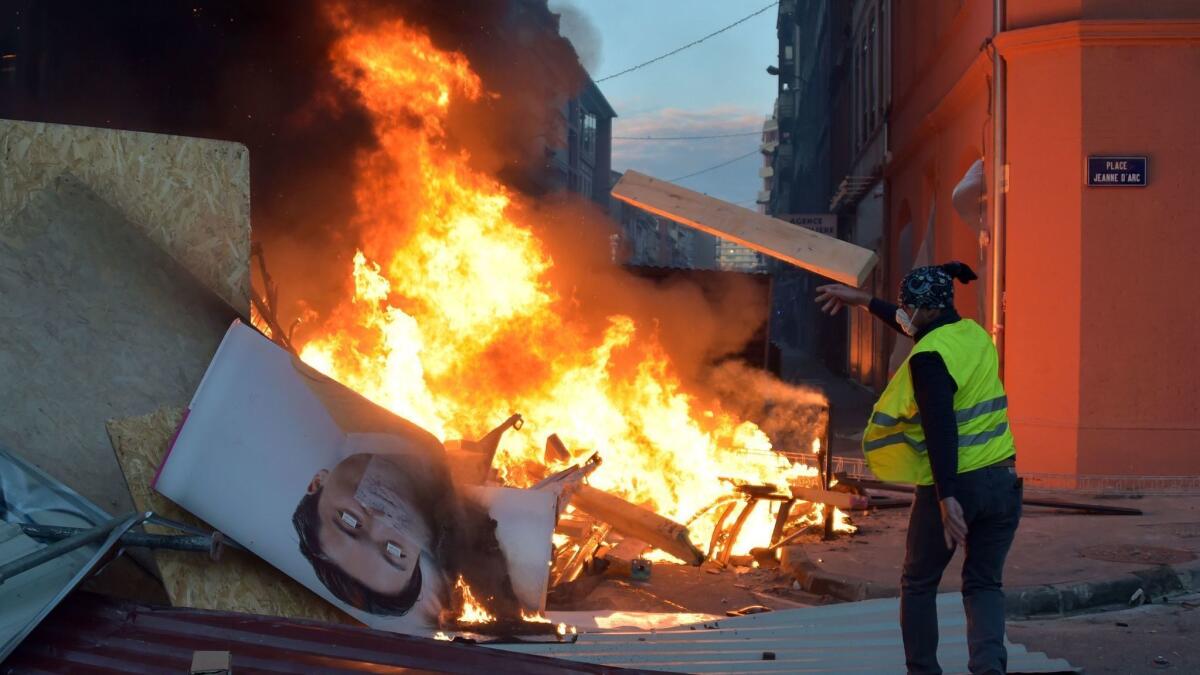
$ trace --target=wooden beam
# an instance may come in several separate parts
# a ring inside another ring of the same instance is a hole
[[[699,566],[706,557],[690,540],[687,527],[618,497],[584,484],[580,486],[573,501],[574,507],[596,519],[612,526],[613,530],[625,536],[637,538],[658,549],[671,554],[689,564]]]
[[[691,190],[631,170],[625,172],[612,191],[612,196],[644,210],[706,232],[842,283],[857,287],[863,284],[877,263],[877,257],[873,251]]]
[[[869,508],[869,497],[831,490],[792,485],[791,490],[794,497],[799,500],[832,506],[846,510],[864,510]]]

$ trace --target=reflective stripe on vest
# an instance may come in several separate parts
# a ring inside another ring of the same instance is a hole
[[[1002,410],[1008,407],[1007,395],[985,401],[969,408],[955,412],[956,421],[960,424],[985,414]],[[881,412],[876,412],[872,415],[871,422],[879,426],[895,426],[901,424],[920,424],[920,414],[916,415],[910,418],[904,417],[894,418]]]
[[[926,443],[922,441],[917,441],[909,437],[902,432],[894,434],[864,443],[863,449],[867,453],[894,444],[903,443],[920,453],[926,452]],[[1008,422],[1001,422],[997,427],[983,432],[959,436],[959,448],[985,444],[993,439],[1004,435],[1008,430]]]

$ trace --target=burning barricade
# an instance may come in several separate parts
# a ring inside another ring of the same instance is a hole
[[[709,367],[762,325],[762,312],[730,311],[731,321],[688,289],[659,296],[618,293],[620,271],[593,240],[557,250],[550,241],[575,237],[553,229],[578,214],[570,210],[545,210],[481,170],[447,135],[454,105],[488,98],[463,56],[435,48],[427,35],[397,20],[361,26],[339,16],[332,58],[334,75],[368,114],[376,142],[358,158],[355,229],[360,247],[345,269],[326,261],[344,295],[319,312],[302,297],[285,322],[260,246],[254,249],[259,284],[248,325],[231,327],[181,419],[166,415],[154,422],[156,439],[137,448],[141,431],[109,427],[139,511],[169,511],[191,536],[228,535],[232,565],[154,555],[172,603],[328,620],[352,619],[389,630],[410,633],[532,634],[567,640],[572,631],[546,620],[547,597],[609,577],[646,581],[657,562],[735,566],[772,559],[780,542],[837,514],[813,507],[793,491],[818,471],[772,447],[807,447],[828,428],[823,397],[788,389],[778,391],[731,366]],[[663,330],[660,315],[674,311],[696,336]],[[736,291],[721,306],[745,310]],[[715,378],[701,387],[696,370]],[[132,367],[113,381],[133,381]]]
[[[506,542],[504,518],[496,517],[498,537],[465,517],[472,565],[515,547],[539,550],[541,595],[509,565],[516,603],[499,574],[446,574],[440,617],[464,617],[465,624],[502,623],[521,612],[542,612],[547,586],[562,587],[597,569],[645,579],[652,561],[728,564],[749,559],[753,548],[767,550],[798,529],[835,518],[834,512],[807,507],[789,491],[793,483],[816,476],[817,470],[775,451],[767,432],[742,412],[692,396],[651,318],[597,309],[579,299],[614,291],[572,271],[601,263],[574,249],[566,266],[535,206],[474,166],[469,155],[450,144],[446,130],[456,105],[478,103],[489,95],[462,55],[437,49],[422,32],[399,21],[360,25],[344,17],[332,55],[334,74],[367,110],[378,143],[359,157],[354,226],[363,243],[354,256],[350,292],[324,314],[309,312],[284,332],[264,264],[259,275],[268,292],[255,303],[255,325],[311,368],[340,382],[445,444],[449,473],[463,494],[514,487],[550,498],[550,531],[525,529]],[[825,429],[824,397],[809,393],[794,402],[807,447]],[[296,562],[296,577],[315,591],[337,594],[342,586],[323,583],[322,548],[311,571]],[[421,561],[462,560],[461,551],[431,551]],[[759,389],[758,383],[726,373],[726,384]],[[794,390],[770,397],[777,402],[798,395]],[[360,593],[397,592],[394,584]],[[359,527],[337,519],[335,528]]]
[[[425,430],[389,412],[320,373],[241,323],[232,325],[186,413],[153,488],[351,616],[373,627],[415,634],[450,631],[491,635],[568,635],[545,620],[547,593],[592,572],[646,579],[651,559],[725,565],[756,547],[764,550],[821,515],[820,509],[804,508],[784,488],[710,476],[710,493],[721,495],[682,523],[594,485],[608,464],[598,453],[555,472],[544,462],[563,453],[554,439],[541,465],[544,478],[530,485],[513,486],[498,478],[505,431],[524,427],[520,415],[513,415],[478,441],[443,444]],[[776,471],[781,486],[811,470],[777,455],[736,460],[761,464],[760,471]]]

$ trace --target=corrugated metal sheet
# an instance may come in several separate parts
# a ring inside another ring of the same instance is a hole
[[[195,650],[230,651],[233,672],[307,673],[424,672],[476,674],[528,673],[533,674],[631,672],[605,666],[559,660],[536,655],[503,652],[473,645],[399,635],[364,628],[232,613],[181,609],[157,609],[79,592],[66,599],[21,645],[0,668],[3,673],[107,672],[169,674],[187,673]]]
[[[34,541],[22,533],[19,524],[55,525],[85,528],[95,527],[111,520],[108,515],[77,493],[18,456],[0,448],[0,564],[6,564],[46,548],[46,544]],[[104,559],[126,529],[142,520],[137,516],[132,516],[100,540],[65,553],[0,582],[0,663],[50,611]]]
[[[904,656],[898,624],[898,598],[779,611],[657,631],[605,631],[582,634],[575,644],[527,645],[497,645],[493,648],[517,653],[553,656],[581,662],[691,673],[904,673]],[[945,594],[938,597],[940,663],[949,672],[964,672],[968,660],[964,616],[960,594]],[[1009,644],[1009,668],[1011,672],[1039,673],[1077,672],[1066,661]]]
[[[0,585],[0,662],[4,659],[54,608],[73,589],[96,568],[117,543],[123,534],[143,519],[135,514],[120,522],[99,541],[64,553],[6,579]],[[3,524],[0,528],[0,564],[6,564],[36,553],[47,547],[20,533],[19,525]]]

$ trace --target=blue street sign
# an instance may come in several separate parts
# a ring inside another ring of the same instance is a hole
[[[1088,156],[1087,161],[1087,186],[1143,187],[1147,185],[1148,175],[1148,158],[1144,156]]]

